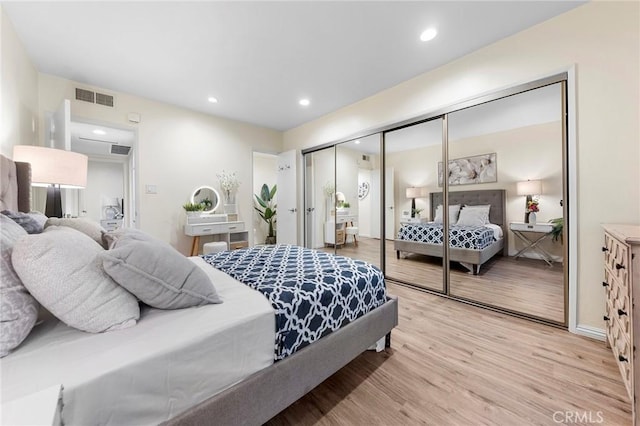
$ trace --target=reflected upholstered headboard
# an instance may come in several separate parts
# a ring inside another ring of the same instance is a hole
[[[31,164],[22,162],[15,162],[0,154],[0,210],[8,210],[24,212],[31,212]]]

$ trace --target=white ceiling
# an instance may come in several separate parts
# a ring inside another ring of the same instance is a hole
[[[92,2],[2,2],[2,6],[39,71],[115,91],[128,93],[204,112],[281,130],[292,128],[404,81],[582,4],[576,1],[502,1],[418,2],[374,1],[337,2],[321,1],[287,2]],[[419,42],[419,35],[428,26],[435,26],[440,33],[432,42]],[[307,107],[298,106],[298,99],[308,97],[312,103]],[[220,101],[213,105],[206,100],[213,95]]]

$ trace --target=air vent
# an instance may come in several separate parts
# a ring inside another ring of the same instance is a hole
[[[124,155],[128,155],[130,151],[131,147],[122,145],[113,145],[112,143],[111,147],[111,151],[110,149],[111,154]]]
[[[370,161],[370,156],[368,155],[362,155],[362,160],[365,161]]]
[[[98,104],[110,107],[114,107],[114,97],[112,96],[100,93],[96,93],[96,96],[95,103]]]
[[[88,90],[77,88],[75,89],[76,93],[76,100],[84,101],[87,102],[94,103],[94,92]]]

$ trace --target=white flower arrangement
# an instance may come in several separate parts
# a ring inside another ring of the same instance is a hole
[[[234,193],[240,185],[241,182],[238,179],[235,172],[228,173],[224,169],[222,172],[216,175],[218,178],[220,183],[220,187],[223,191],[226,200],[229,201],[233,200],[233,195]]]
[[[330,181],[327,181],[323,187],[323,189],[324,193],[327,198],[331,198],[335,192],[336,188],[334,183]]]

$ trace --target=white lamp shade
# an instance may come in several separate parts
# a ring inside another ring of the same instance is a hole
[[[527,180],[529,181],[517,182],[517,195],[538,195],[542,194],[542,182],[539,180]]]
[[[406,189],[406,198],[412,199],[415,198],[423,198],[427,196],[427,188],[425,187],[409,187],[407,188]]]
[[[32,174],[32,184],[35,186],[45,186],[51,184],[56,184],[68,188],[86,188],[87,178],[88,157],[85,155],[68,151],[37,146],[21,145],[15,145],[13,151],[13,161],[26,162],[31,164]]]

